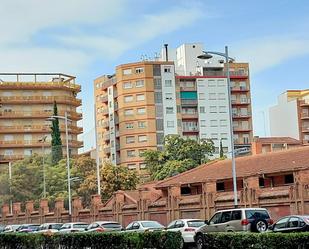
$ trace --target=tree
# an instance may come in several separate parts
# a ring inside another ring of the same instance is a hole
[[[51,133],[52,141],[51,139],[52,153],[52,164],[55,165],[63,158],[62,146],[61,135],[59,126],[59,122],[58,118],[54,118],[52,122]],[[58,114],[56,101],[54,101],[53,114],[53,116],[57,116]]]
[[[148,172],[150,173],[151,179],[156,180],[161,180],[166,178],[193,168],[199,165],[208,161],[208,156],[213,154],[214,148],[212,141],[202,140],[200,143],[194,140],[190,139],[185,139],[178,135],[167,135],[164,140],[164,147],[163,151],[158,151],[148,150],[143,153],[144,160],[146,164]]]

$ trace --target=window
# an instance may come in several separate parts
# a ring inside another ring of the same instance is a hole
[[[4,135],[4,141],[12,141],[13,139],[13,135]]]
[[[210,106],[210,113],[217,113],[217,106]]]
[[[4,153],[4,155],[9,156],[9,155],[13,155],[13,150],[11,149],[6,149]]]
[[[156,129],[159,130],[163,130],[164,129],[163,120],[161,119],[156,119]]]
[[[144,101],[145,99],[145,95],[143,94],[137,94],[136,96],[136,100],[139,101]]]
[[[139,135],[138,138],[138,142],[147,142],[147,136],[145,135]]]
[[[227,120],[220,120],[220,127],[227,127]]]
[[[124,110],[124,115],[127,116],[133,115],[133,109],[128,109]]]
[[[236,211],[232,211],[231,220],[241,220],[241,210],[234,210]]]
[[[173,94],[171,93],[166,93],[165,95],[165,99],[168,100],[172,100],[173,98]]]
[[[287,217],[285,218],[283,218],[276,222],[274,229],[275,230],[282,229],[286,227],[287,223],[289,218]]]
[[[135,73],[138,74],[143,73],[144,72],[144,68],[140,67],[139,68],[135,68]]]
[[[157,144],[161,144],[160,145],[164,143],[164,134],[162,133],[158,133],[156,134]]]
[[[171,73],[171,67],[164,67],[164,73]]]
[[[24,155],[27,156],[31,156],[32,154],[32,149],[24,149]]]
[[[145,169],[147,165],[145,164],[147,163],[140,163],[139,165],[140,169]]]
[[[291,217],[288,222],[288,223],[287,227],[291,228],[295,228],[299,227],[299,223],[300,219],[296,217]]]
[[[162,83],[161,79],[155,78],[154,81],[154,88],[157,89],[161,89],[162,87]]]
[[[222,212],[221,219],[221,223],[225,223],[230,221],[231,219],[231,211],[225,211],[227,212]]]
[[[138,128],[146,128],[146,121],[138,121]]]
[[[226,106],[219,106],[219,113],[226,113]]]
[[[209,99],[212,100],[216,100],[216,93],[209,93]]]
[[[174,112],[174,111],[173,107],[166,107],[166,114],[173,114]]]
[[[211,133],[211,139],[214,140],[218,140],[218,134],[216,133]]]
[[[135,157],[135,150],[127,150],[127,157]]]
[[[136,169],[136,164],[132,163],[133,164],[127,164],[127,168],[131,170],[134,169]]]
[[[191,188],[187,186],[183,186],[182,188],[181,186],[181,195],[190,195],[191,193]]]
[[[201,120],[200,123],[201,127],[206,127],[206,120]]]
[[[139,157],[142,157],[142,154],[147,150],[145,149],[140,149],[139,152]]]
[[[135,85],[136,85],[137,88],[145,86],[144,85],[144,80],[137,80]]]
[[[206,108],[204,106],[200,106],[200,113],[206,113]]]
[[[127,95],[129,96],[124,96],[124,102],[132,102],[133,100],[133,95]],[[110,101],[110,103],[111,103],[111,102]]]
[[[171,87],[172,85],[172,80],[165,80],[165,86],[167,87]]]
[[[126,143],[129,144],[131,143],[135,143],[135,137],[133,136],[127,136],[126,139]]]
[[[162,92],[156,92],[154,93],[155,103],[162,103]]]
[[[287,174],[289,175],[285,175],[284,178],[285,184],[290,184],[294,183],[294,178],[293,174]]]
[[[225,186],[224,182],[218,182],[217,181],[216,186],[217,191],[224,191],[225,190]]]
[[[260,177],[259,180],[259,187],[265,187],[265,182],[264,178]]]
[[[167,121],[167,127],[171,127],[169,128],[174,127],[174,121]]]
[[[217,127],[218,125],[218,120],[210,120],[210,126],[213,127]]]
[[[217,83],[218,87],[222,87],[225,86],[225,81],[223,80],[218,80]]]
[[[221,100],[225,100],[226,99],[225,94],[226,93],[219,93],[218,95],[218,99]]]
[[[213,80],[209,80],[208,83],[208,87],[216,87],[216,82]]]
[[[132,69],[124,69],[123,71],[123,75],[128,75],[132,74]]]
[[[124,82],[123,85],[123,89],[129,89],[133,87],[131,82]]]
[[[137,108],[137,114],[145,114],[146,112],[146,108]]]
[[[199,93],[199,99],[201,100],[205,100],[205,93]]]
[[[221,220],[221,214],[223,213],[218,212],[220,213],[216,213],[210,220],[210,224],[219,224]]]
[[[126,123],[125,126],[126,124],[126,129],[133,129],[134,127],[133,123]]]
[[[226,133],[221,133],[221,140],[227,140],[228,134]]]

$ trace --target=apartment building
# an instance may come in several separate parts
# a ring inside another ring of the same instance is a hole
[[[0,73],[0,162],[4,163],[16,160],[21,159],[34,153],[42,154],[44,149],[45,154],[51,153],[51,121],[47,119],[53,115],[53,109],[54,101],[56,101],[58,109],[58,116],[65,116],[66,112],[68,116],[69,150],[72,155],[78,155],[78,149],[84,144],[77,139],[78,134],[82,133],[82,128],[77,126],[77,121],[82,120],[82,114],[77,112],[77,107],[81,106],[81,100],[77,99],[77,95],[80,90],[80,86],[75,83],[75,77],[63,74],[41,73]],[[65,145],[65,120],[59,119],[60,128],[64,154],[66,154]]]
[[[185,137],[198,140],[205,139],[213,139],[216,148],[215,156],[219,156],[219,145],[222,140],[224,152],[230,158],[230,132],[228,92],[225,66],[223,62],[217,58],[212,60],[212,64],[201,61],[201,65],[197,66],[197,55],[201,54],[203,50],[199,44],[184,44],[182,49],[187,56],[184,60],[180,54],[171,50],[169,60],[166,52],[158,61],[144,61],[117,66],[115,74],[102,76],[94,80],[96,105],[96,117],[98,156],[101,161],[108,160],[115,164],[126,166],[131,169],[143,169],[145,165],[140,154],[147,149],[162,149],[164,136],[171,134],[179,134]],[[250,92],[249,69],[248,63],[238,63],[234,62],[230,64],[232,91],[232,108],[235,148],[244,148],[249,152],[252,139],[252,126]],[[189,65],[184,67],[185,62]]]
[[[288,90],[280,95],[278,98],[278,104],[270,108],[269,111],[270,126],[271,136],[288,136],[300,140],[304,144],[309,144],[309,90]]]

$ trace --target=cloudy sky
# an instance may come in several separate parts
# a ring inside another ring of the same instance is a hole
[[[275,104],[278,95],[288,89],[309,88],[309,4],[307,0],[282,0],[278,1],[254,0],[163,0],[7,0],[0,0],[0,28],[2,32],[0,40],[0,72],[60,72],[75,75],[82,86],[81,97],[83,101],[82,110],[84,114],[83,124],[84,128],[85,150],[94,145],[93,90],[93,79],[103,74],[113,73],[114,65],[139,60],[143,53],[151,57],[161,49],[163,42],[175,47],[186,42],[203,42],[206,49],[222,51],[225,45],[229,46],[231,55],[238,60],[250,63],[254,122],[254,135],[269,135],[267,112],[268,107]],[[266,130],[264,126],[263,111],[265,115]]]

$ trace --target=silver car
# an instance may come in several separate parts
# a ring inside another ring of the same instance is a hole
[[[89,225],[89,224],[81,222],[74,222],[70,223],[66,223],[62,225],[59,231],[61,233],[65,233],[80,232],[84,232],[85,230]]]
[[[61,223],[45,223],[41,225],[36,233],[44,233],[51,234],[59,232],[59,231],[63,224]]]
[[[167,227],[167,230],[170,231],[181,232],[184,244],[185,243],[194,243],[194,237],[197,229],[202,226],[205,225],[204,220],[196,219],[178,219],[180,220],[175,220],[170,223]]]
[[[223,210],[216,212],[209,221],[205,221],[205,225],[201,227],[196,231],[195,240],[198,249],[201,249],[205,243],[203,233],[216,232],[235,232],[239,231],[254,232],[266,232],[268,226],[273,223],[268,212],[265,208],[241,208],[235,209]]]
[[[135,232],[141,232],[150,231],[163,230],[164,228],[164,226],[160,224],[160,223],[156,221],[143,220],[141,221],[135,221],[131,223],[126,227],[126,231]]]
[[[120,223],[112,221],[98,221],[90,224],[86,229],[87,232],[106,232],[117,231],[121,231],[122,229],[122,227]]]

